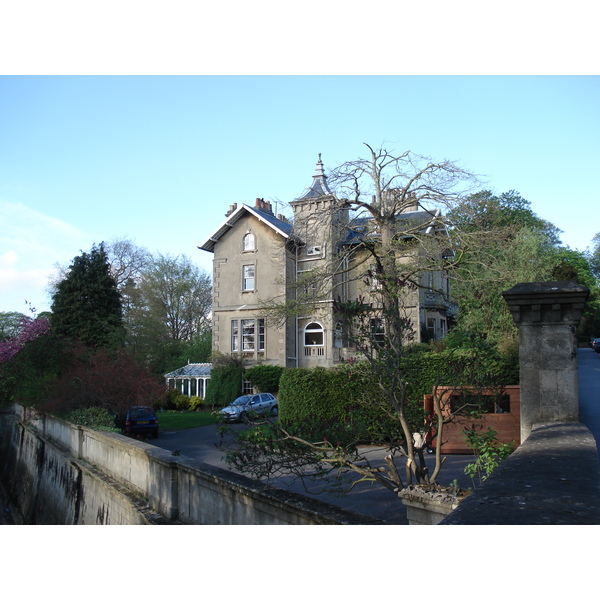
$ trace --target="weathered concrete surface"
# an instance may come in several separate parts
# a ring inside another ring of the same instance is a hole
[[[596,444],[593,436],[584,425],[577,423],[549,423],[534,426],[526,441],[492,473],[482,486],[461,502],[458,508],[442,521],[441,525],[575,525],[600,524],[600,473]]]
[[[573,281],[559,282],[543,282],[521,283],[503,293],[519,332],[520,383],[521,395],[521,441],[525,440],[535,423],[560,422],[579,422],[579,415],[576,328],[581,318],[589,290]]]
[[[254,482],[243,476],[199,463],[183,456],[174,457],[170,452],[112,433],[103,433],[79,426],[74,426],[50,416],[40,419],[23,418],[26,411],[16,409],[13,414],[6,412],[0,415],[0,472],[16,522],[20,524],[164,524],[382,524],[376,520],[289,492]]]

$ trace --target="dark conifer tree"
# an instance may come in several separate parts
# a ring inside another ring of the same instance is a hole
[[[91,347],[114,347],[123,344],[124,334],[121,299],[115,280],[111,275],[106,252],[102,244],[98,247],[93,246],[90,252],[74,258],[66,277],[57,285],[52,304],[52,323],[54,332],[80,341]]]

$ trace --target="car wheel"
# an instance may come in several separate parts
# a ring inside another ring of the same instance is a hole
[[[278,414],[278,406],[273,406],[271,410],[271,415],[273,416],[277,416]]]
[[[239,422],[243,423],[247,423],[249,422],[249,418],[247,413],[246,412],[242,412],[239,417]]]

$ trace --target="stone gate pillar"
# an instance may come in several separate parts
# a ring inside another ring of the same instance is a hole
[[[589,292],[588,288],[573,281],[561,282],[521,283],[502,293],[519,331],[521,407],[521,443],[528,437],[534,424],[554,421],[579,422],[579,414],[576,328],[581,318]]]

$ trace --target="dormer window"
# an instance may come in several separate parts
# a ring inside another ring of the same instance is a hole
[[[250,233],[248,233],[244,236],[243,241],[243,250],[244,252],[248,252],[255,251],[256,247],[255,242],[255,238],[254,234]]]

